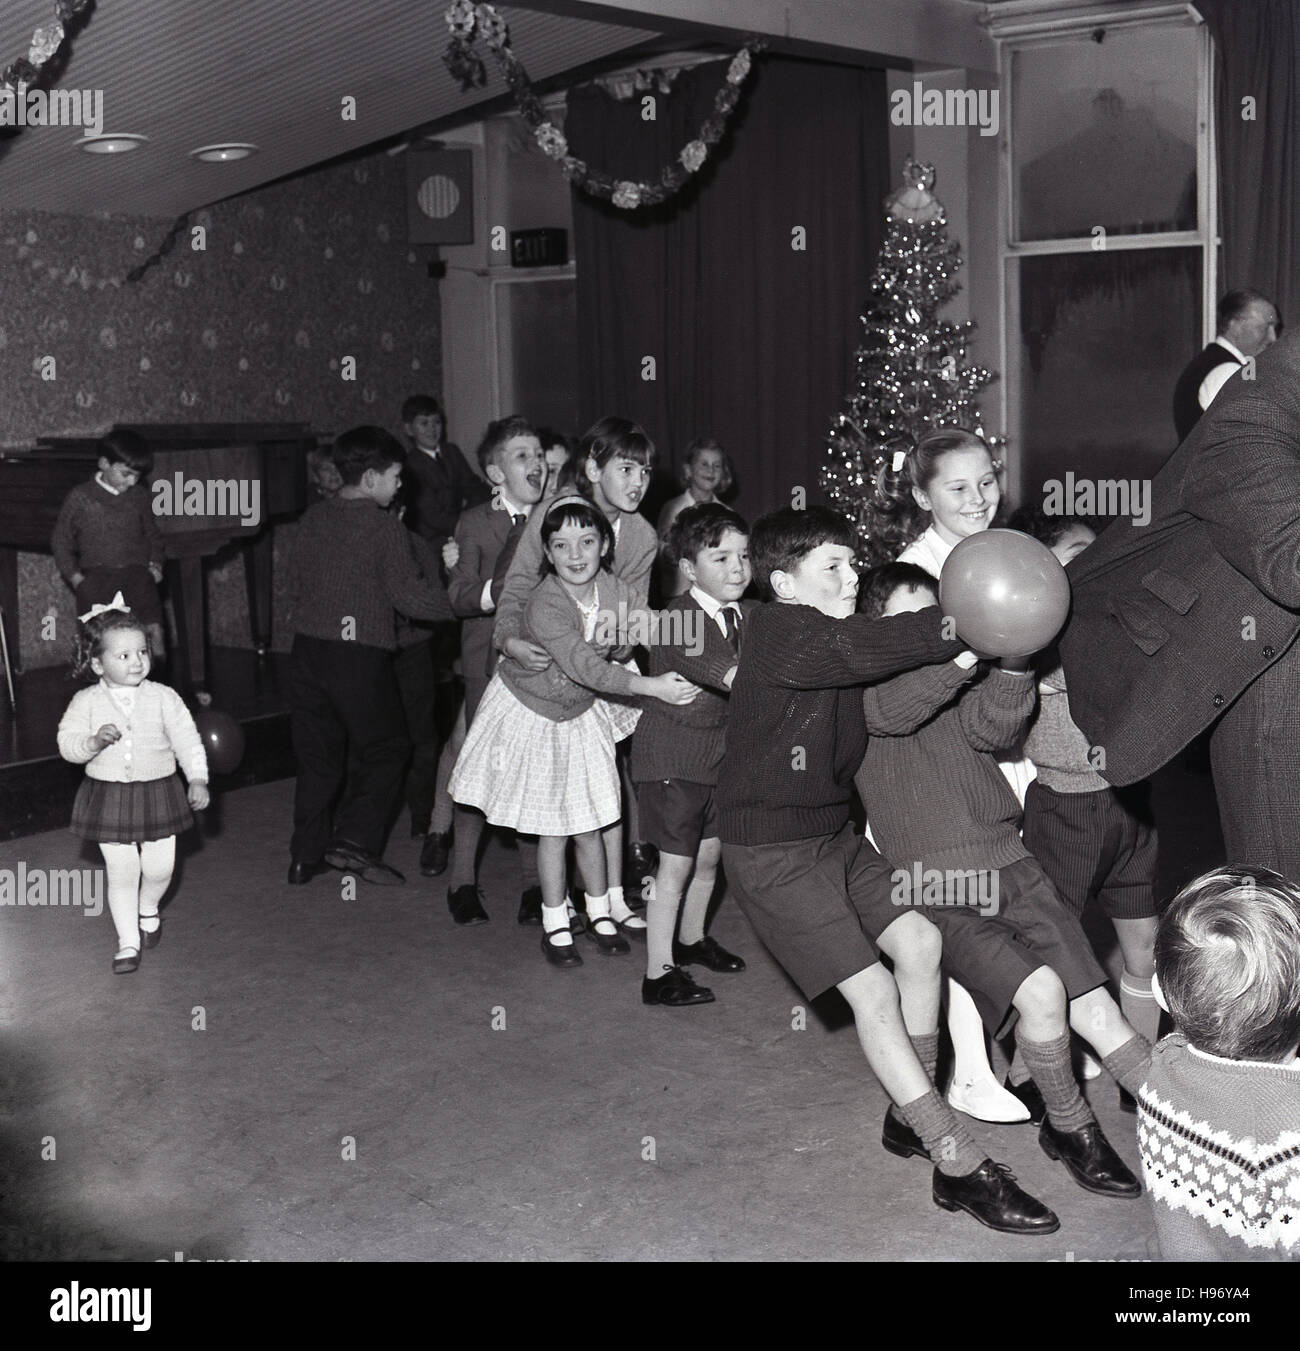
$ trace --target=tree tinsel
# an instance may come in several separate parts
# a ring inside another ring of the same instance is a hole
[[[976,395],[997,377],[985,368],[965,364],[976,326],[971,320],[955,323],[939,320],[936,313],[961,290],[954,277],[962,262],[960,245],[948,237],[945,210],[931,192],[935,170],[908,160],[904,172],[905,186],[887,199],[886,233],[861,321],[862,335],[856,355],[856,379],[830,433],[820,482],[833,507],[854,521],[859,537],[859,560],[868,565],[889,561],[873,540],[868,508],[879,472],[895,451],[909,449],[921,433],[938,426],[965,426],[984,436],[996,458],[1003,439],[985,435]]]

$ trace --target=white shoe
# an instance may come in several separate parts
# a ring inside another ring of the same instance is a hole
[[[955,1078],[948,1091],[947,1102],[952,1108],[979,1120],[992,1123],[1018,1123],[1030,1120],[1029,1110],[1018,1098],[1000,1085],[992,1076],[961,1084]]]
[[[1090,1081],[1099,1078],[1103,1073],[1103,1066],[1085,1049],[1080,1049],[1080,1076],[1083,1081]]]

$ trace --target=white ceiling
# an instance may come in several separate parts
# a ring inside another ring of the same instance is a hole
[[[389,138],[507,92],[486,44],[479,43],[489,74],[487,88],[463,94],[441,61],[447,40],[443,0],[99,0],[88,24],[77,36],[60,89],[103,89],[105,131],[139,133],[151,138],[145,147],[123,156],[91,156],[75,147],[79,129],[32,127],[0,146],[0,208],[87,214],[134,214],[166,218]],[[658,32],[502,7],[515,48],[533,80],[545,79],[657,38]],[[0,21],[0,68],[28,52],[32,31],[51,17],[52,0],[4,0]],[[198,146],[227,141],[256,143],[261,153],[228,166],[198,163],[187,153]],[[357,99],[357,121],[343,121],[339,113],[344,95]]]

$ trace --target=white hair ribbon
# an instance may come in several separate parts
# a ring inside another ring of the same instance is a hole
[[[892,472],[896,473],[901,472],[907,456],[907,452],[903,450],[898,450],[894,452],[892,460]]]
[[[113,611],[120,611],[131,613],[130,608],[126,604],[122,594],[119,590],[108,604],[93,604],[88,612],[79,616],[79,621],[83,624],[100,615]]]

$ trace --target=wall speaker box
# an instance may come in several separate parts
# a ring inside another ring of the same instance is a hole
[[[472,196],[473,191],[472,150],[411,150],[406,153],[407,175],[408,236],[411,244],[436,245],[471,244],[474,239]]]

